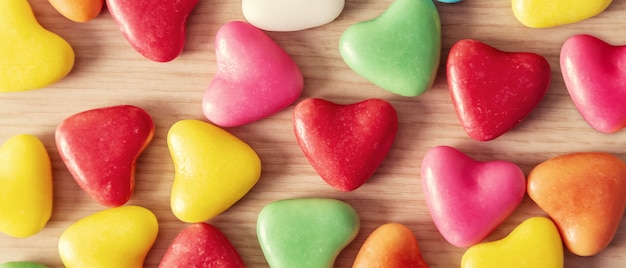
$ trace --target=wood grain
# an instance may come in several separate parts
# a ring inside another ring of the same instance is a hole
[[[293,106],[264,120],[228,130],[250,144],[260,155],[263,165],[262,178],[249,194],[227,211],[210,221],[227,235],[249,267],[268,267],[256,237],[256,216],[263,206],[274,200],[299,197],[330,197],[346,201],[358,211],[362,222],[360,234],[338,257],[335,267],[349,267],[366,237],[379,225],[389,222],[398,222],[409,226],[417,237],[425,259],[433,267],[458,267],[465,249],[453,247],[444,240],[434,226],[423,198],[420,179],[420,160],[430,148],[439,145],[455,146],[478,160],[507,160],[517,163],[527,173],[537,164],[557,155],[570,152],[599,151],[612,153],[626,161],[626,131],[608,135],[599,133],[586,124],[571,102],[563,83],[558,62],[561,44],[570,36],[583,33],[592,34],[614,44],[626,44],[626,31],[622,31],[626,9],[626,1],[615,1],[599,16],[574,24],[547,29],[527,29],[513,17],[509,1],[468,0],[457,4],[437,4],[442,22],[442,59],[435,85],[421,96],[411,98],[394,95],[373,85],[349,69],[339,56],[338,41],[343,31],[353,23],[377,17],[393,0],[347,0],[344,12],[333,23],[312,29],[289,33],[267,32],[299,63],[305,78],[305,88],[301,98],[319,97],[340,103],[350,103],[373,97],[386,99],[394,105],[399,115],[400,129],[392,150],[377,172],[362,188],[348,193],[338,192],[324,183],[310,166],[296,143],[291,124]],[[186,47],[182,55],[170,63],[156,63],[145,59],[130,47],[106,10],[94,20],[84,24],[74,23],[61,16],[44,0],[30,0],[40,24],[70,41],[76,52],[76,66],[65,79],[44,89],[25,92],[0,94],[0,143],[19,133],[34,134],[44,142],[52,160],[54,180],[54,208],[52,217],[45,229],[31,237],[19,239],[0,234],[0,262],[25,260],[38,262],[54,267],[62,267],[57,251],[57,241],[64,229],[81,218],[103,209],[80,190],[59,158],[54,141],[54,129],[64,118],[84,110],[120,104],[129,104],[142,107],[153,116],[157,127],[154,140],[138,161],[136,190],[129,204],[144,206],[156,213],[160,224],[160,233],[145,262],[145,267],[156,267],[173,238],[187,225],[174,218],[169,206],[169,196],[174,174],[173,165],[166,144],[166,133],[173,123],[182,119],[203,119],[200,105],[202,94],[215,72],[214,37],[219,25],[232,20],[243,20],[240,1],[231,0],[201,1],[189,18]],[[552,68],[553,81],[547,95],[527,119],[512,131],[491,142],[479,142],[469,139],[459,125],[447,89],[444,66],[448,50],[453,43],[464,38],[474,38],[506,51],[523,51],[539,53],[548,59]],[[622,267],[626,265],[626,222],[623,221],[615,238],[608,248],[596,256],[583,258],[566,253],[566,267]],[[531,216],[546,215],[527,197],[517,211],[486,240],[501,239],[521,222]]]

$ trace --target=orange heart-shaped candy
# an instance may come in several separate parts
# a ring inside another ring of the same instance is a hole
[[[369,267],[394,267],[417,268],[428,268],[428,266],[421,256],[420,250],[416,239],[411,230],[403,224],[395,223],[387,223],[374,230],[366,240],[358,253],[352,268]]]
[[[572,253],[582,256],[591,256],[603,250],[612,240],[620,223],[626,204],[626,166],[622,160],[610,154],[604,153],[574,153],[555,157],[544,162],[535,167],[528,176],[528,194],[555,222],[566,246]]]

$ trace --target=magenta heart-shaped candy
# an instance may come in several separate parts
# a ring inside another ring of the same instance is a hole
[[[604,133],[615,133],[626,126],[626,106],[624,102],[626,98],[626,69],[625,65],[626,59],[626,45],[620,46],[613,46],[595,37],[588,35],[575,35],[566,40],[561,49],[560,60],[561,71],[569,94],[579,112],[592,128]]]
[[[204,115],[215,124],[224,127],[239,126],[253,122],[279,112],[297,100],[303,89],[303,76],[298,66],[288,54],[264,32],[245,22],[235,21],[224,24],[218,31],[215,40],[217,67],[215,75],[205,92],[202,103]]]
[[[523,199],[526,188],[525,176],[521,169],[515,164],[507,161],[496,161],[482,162],[474,160],[455,148],[444,146],[438,146],[430,150],[423,159],[421,172],[423,189],[426,201],[435,225],[446,240],[453,245],[459,247],[468,247],[480,242],[485,238],[513,212]]]

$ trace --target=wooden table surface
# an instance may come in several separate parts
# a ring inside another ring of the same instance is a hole
[[[592,34],[614,44],[626,44],[625,18],[626,1],[614,1],[609,8],[596,17],[574,24],[547,29],[526,28],[513,17],[510,0],[469,0],[456,4],[436,4],[440,12],[442,28],[442,59],[435,85],[419,97],[404,97],[392,94],[370,83],[347,67],[338,52],[338,41],[343,31],[352,24],[376,17],[388,7],[392,0],[347,0],[343,13],[332,23],[313,29],[288,33],[268,32],[297,62],[305,76],[305,89],[299,100],[317,96],[339,103],[351,103],[370,98],[382,98],[392,103],[399,114],[399,133],[390,153],[372,178],[362,187],[352,192],[340,192],[325,184],[310,166],[296,143],[291,124],[293,105],[279,113],[261,121],[228,130],[248,143],[258,152],[263,164],[262,175],[257,185],[241,200],[225,212],[210,221],[227,235],[249,267],[268,267],[256,237],[256,218],[263,206],[275,200],[302,197],[328,197],[345,201],[357,210],[361,219],[361,229],[357,237],[337,258],[336,267],[350,267],[363,241],[376,227],[389,222],[400,222],[410,227],[418,240],[424,257],[431,267],[458,267],[465,249],[449,245],[435,228],[425,203],[419,174],[422,157],[430,148],[440,145],[454,146],[477,160],[505,160],[517,163],[527,174],[535,165],[557,155],[572,152],[599,151],[612,153],[626,161],[626,131],[610,134],[602,134],[592,129],[582,118],[573,105],[563,83],[558,60],[561,45],[570,36],[583,33]],[[230,0],[200,1],[188,20],[186,47],[182,55],[167,64],[146,60],[131,48],[106,10],[98,17],[84,24],[72,22],[59,15],[46,0],[30,0],[35,14],[43,26],[65,38],[74,48],[76,55],[75,67],[66,78],[44,89],[15,93],[0,93],[0,143],[19,133],[33,134],[40,138],[50,154],[54,179],[54,207],[52,217],[44,230],[28,238],[13,238],[0,233],[0,263],[8,261],[35,261],[54,267],[62,266],[57,251],[58,237],[71,223],[105,208],[93,201],[78,187],[60,159],[54,140],[55,127],[66,117],[85,110],[127,103],[141,107],[151,114],[156,124],[155,138],[137,162],[136,189],[129,204],[144,206],[156,214],[159,221],[159,235],[145,262],[145,267],[156,267],[173,238],[188,225],[176,219],[170,210],[169,199],[174,173],[174,168],[166,145],[166,133],[172,124],[181,119],[204,119],[201,110],[201,98],[215,71],[214,36],[219,26],[231,20],[243,20],[240,1]],[[475,38],[504,51],[523,51],[539,53],[548,59],[552,69],[553,81],[547,95],[529,117],[514,129],[494,141],[480,142],[470,139],[460,127],[448,92],[444,67],[449,49],[454,42],[466,38]],[[565,251],[566,267],[626,267],[626,221],[622,221],[616,236],[604,251],[592,257],[579,257]],[[515,212],[486,239],[499,240],[525,219],[544,214],[527,196]]]

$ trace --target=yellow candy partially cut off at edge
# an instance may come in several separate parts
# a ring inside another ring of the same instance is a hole
[[[261,163],[257,154],[249,145],[220,127],[198,120],[181,120],[173,125],[168,132],[167,142],[175,168],[175,175],[171,195],[171,207],[175,216],[182,221],[191,223],[209,220],[226,210],[243,197],[256,183],[260,177],[261,169]]]
[[[518,268],[562,268],[564,264],[563,244],[556,226],[551,219],[543,217],[534,217],[524,221],[518,226],[506,237],[497,241],[482,243],[472,246],[464,253],[461,263],[461,268],[497,267]]]
[[[38,232],[44,228],[51,216],[53,199],[52,173],[49,156],[44,146],[36,136],[21,134],[13,137],[6,141],[0,149],[0,232],[16,237],[28,237]]]
[[[43,28],[37,21],[27,0],[1,0],[0,5],[0,92],[22,91],[41,88],[51,84],[65,77],[72,70],[74,63],[74,52],[70,44],[58,35]]]
[[[578,22],[596,16],[602,12],[611,4],[612,0],[512,0],[512,7],[514,15],[521,23],[530,28],[546,28]]]
[[[156,239],[158,232],[158,224],[156,216],[148,209],[137,206],[121,206],[123,207],[110,208],[85,217],[69,226],[63,233],[59,239],[58,248],[61,259],[66,268],[109,268],[113,267],[122,268],[142,268],[146,256]]]

